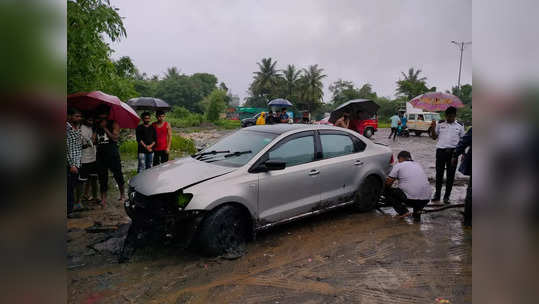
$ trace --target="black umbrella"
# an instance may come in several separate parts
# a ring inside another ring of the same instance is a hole
[[[127,104],[137,110],[160,110],[167,111],[171,109],[170,105],[164,101],[158,98],[148,97],[139,97],[137,98],[133,98],[129,100],[128,100]]]
[[[349,113],[352,119],[358,119],[357,114],[359,110],[365,113],[370,116],[374,114],[379,109],[379,105],[373,101],[369,99],[355,99],[347,102],[343,104],[338,107],[332,112],[330,116],[329,121],[333,124],[341,117],[343,113]]]

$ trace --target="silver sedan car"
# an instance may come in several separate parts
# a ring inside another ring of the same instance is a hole
[[[212,146],[190,157],[174,160],[142,172],[129,182],[129,198],[124,207],[132,220],[132,229],[139,232],[151,230],[168,237],[180,239],[210,255],[217,255],[233,252],[255,236],[258,231],[277,225],[342,206],[351,205],[358,211],[370,211],[376,204],[383,186],[383,182],[391,167],[393,160],[392,152],[388,147],[375,143],[355,132],[345,129],[322,125],[304,125],[278,124],[244,128],[222,139]]]

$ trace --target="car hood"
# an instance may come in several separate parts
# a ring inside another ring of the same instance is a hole
[[[236,170],[236,168],[220,166],[196,160],[190,157],[186,157],[181,159],[170,161],[155,167],[146,170],[132,178],[128,184],[138,192],[146,196],[151,195],[173,192],[183,188],[223,175]]]

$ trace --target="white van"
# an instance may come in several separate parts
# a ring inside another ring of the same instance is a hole
[[[406,112],[407,123],[406,124],[409,131],[414,132],[416,136],[420,136],[424,132],[428,132],[433,119],[438,123],[441,118],[439,113],[431,112],[423,112],[419,113],[419,112],[414,113]]]

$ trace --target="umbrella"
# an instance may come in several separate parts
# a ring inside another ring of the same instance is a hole
[[[137,110],[160,110],[167,111],[171,109],[171,106],[167,103],[161,99],[157,98],[149,97],[139,97],[137,98],[133,98],[127,101],[127,104],[131,106],[133,108]]]
[[[356,116],[358,111],[364,112],[370,116],[374,114],[379,109],[379,105],[373,101],[369,99],[355,99],[347,102],[343,104],[338,107],[333,111],[331,113],[330,117],[328,121],[333,124],[341,117],[343,113],[350,113],[352,119],[359,119]]]
[[[117,96],[109,95],[99,91],[94,91],[92,92],[81,92],[70,95],[67,98],[67,104],[76,108],[82,111],[91,111],[96,109],[99,105],[104,104],[110,107],[110,113],[108,119],[118,122],[120,128],[136,128],[140,120],[139,116],[136,113],[130,106],[122,102]]]
[[[412,99],[410,102],[414,107],[420,108],[424,110],[433,112],[438,111],[445,111],[448,107],[452,106],[458,108],[465,106],[462,102],[458,97],[448,93],[436,92],[430,92],[418,96]]]
[[[293,104],[289,101],[285,99],[279,98],[271,100],[268,104],[268,106],[279,107],[291,107],[292,105]]]

